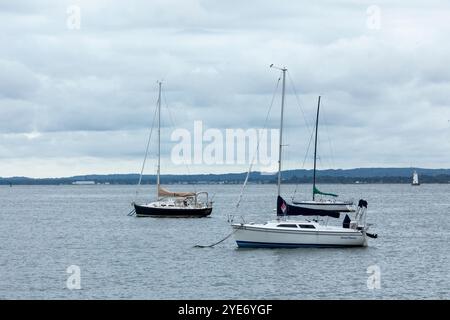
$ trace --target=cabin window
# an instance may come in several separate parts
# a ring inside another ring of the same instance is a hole
[[[315,229],[315,226],[314,225],[300,224],[299,226],[300,228],[309,229]]]
[[[276,227],[286,227],[293,228],[297,228],[297,225],[293,224],[280,224]]]

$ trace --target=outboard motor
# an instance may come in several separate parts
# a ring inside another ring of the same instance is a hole
[[[366,200],[360,199],[358,203],[358,206],[356,212],[355,220],[361,222],[362,222],[363,218],[365,218],[365,213],[367,209],[368,203]],[[365,225],[365,220],[363,224]]]
[[[366,214],[368,203],[366,200],[360,199],[358,203],[358,205],[356,217],[363,221],[363,228],[365,228],[366,224],[365,217],[366,219]],[[377,234],[373,234],[369,233],[366,231],[366,235],[371,238],[375,239],[379,236]]]
[[[360,199],[358,203],[358,207],[361,208],[367,208],[368,204],[368,202],[366,200]]]

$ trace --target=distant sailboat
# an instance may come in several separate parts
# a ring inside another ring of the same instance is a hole
[[[212,211],[212,202],[208,200],[208,192],[172,192],[162,187],[160,182],[161,164],[161,89],[162,83],[159,81],[158,110],[158,153],[157,176],[157,197],[156,201],[144,204],[133,203],[134,209],[137,217],[169,217],[173,218],[188,217],[205,217],[210,215]],[[200,194],[206,196],[206,200],[203,202],[199,201]],[[140,181],[142,178],[142,173],[141,171]]]
[[[418,186],[420,185],[419,180],[418,174],[416,170],[413,172],[413,176],[412,183],[410,183],[414,186]]]

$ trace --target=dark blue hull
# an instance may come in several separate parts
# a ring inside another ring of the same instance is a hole
[[[325,244],[327,245],[313,244],[301,244],[279,243],[270,243],[260,242],[240,241],[236,241],[237,244],[239,248],[338,248],[357,247],[361,247],[358,245],[359,246],[345,245],[333,245]]]
[[[137,217],[151,217],[172,218],[176,218],[199,217],[206,217],[210,215],[212,211],[212,207],[202,208],[185,208],[181,209],[171,208],[156,208],[138,205],[134,204],[135,211]]]

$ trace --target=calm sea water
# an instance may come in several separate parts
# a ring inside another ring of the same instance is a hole
[[[244,215],[247,221],[261,222],[274,218],[275,185],[249,185],[239,212],[234,209],[241,186],[229,185],[194,186],[198,191],[206,190],[214,195],[215,207],[211,218],[195,219],[160,219],[127,217],[136,188],[132,186],[93,186],[0,186],[0,298],[5,299],[280,299],[399,299],[450,298],[450,185],[422,185],[418,188],[407,185],[322,185],[321,190],[340,193],[342,198],[366,199],[369,203],[368,221],[373,223],[372,231],[378,233],[379,239],[370,239],[369,247],[352,249],[237,249],[232,237],[214,248],[194,248],[194,244],[208,244],[218,241],[230,233],[231,229],[227,221],[228,214]],[[72,265],[80,266],[81,273],[81,290],[69,290],[65,284],[70,274],[66,270]],[[376,265],[380,268],[380,289],[367,289],[368,267]],[[140,190],[138,199],[153,199],[154,187],[146,186]],[[299,196],[309,197],[310,186],[302,185],[299,189]],[[291,195],[295,186],[284,186],[284,194]],[[171,186],[177,191],[183,186]]]

